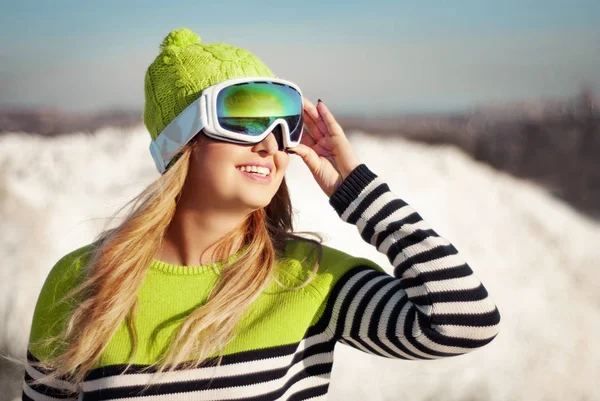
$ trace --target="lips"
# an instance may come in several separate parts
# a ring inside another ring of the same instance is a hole
[[[254,173],[243,171],[238,168],[237,170],[248,179],[257,183],[269,184],[272,180],[271,174],[269,174],[265,176]]]

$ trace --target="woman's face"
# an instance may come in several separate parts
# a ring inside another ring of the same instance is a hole
[[[254,210],[267,206],[277,191],[284,177],[289,161],[289,155],[284,151],[278,149],[278,144],[273,131],[262,142],[252,145],[243,145],[215,140],[201,133],[197,137],[198,144],[192,152],[188,174],[183,192],[190,192],[192,199],[200,205],[237,210],[244,208]],[[268,167],[270,171],[266,177],[248,172],[243,172],[241,168],[257,163]]]

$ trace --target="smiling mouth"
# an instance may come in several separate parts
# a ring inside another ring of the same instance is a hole
[[[254,174],[258,176],[265,177],[270,175],[271,174],[271,170],[269,168],[256,166],[237,166],[239,167],[235,167],[242,172],[244,172]]]

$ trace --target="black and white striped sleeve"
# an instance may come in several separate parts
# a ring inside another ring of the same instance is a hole
[[[394,269],[394,276],[367,266],[355,267],[344,273],[330,293],[328,331],[337,340],[367,352],[391,358],[414,359],[433,359],[463,354],[483,346],[493,340],[498,332],[500,317],[499,311],[482,284],[452,244],[437,234],[410,205],[394,195],[386,184],[362,163],[344,181],[332,196],[329,202],[344,221],[356,225],[362,238],[387,256]]]
[[[57,400],[64,401],[74,401],[79,399],[79,392],[77,387],[68,381],[62,380],[43,380],[48,373],[35,365],[40,361],[29,352],[27,354],[27,362],[23,382],[22,401],[53,401]]]

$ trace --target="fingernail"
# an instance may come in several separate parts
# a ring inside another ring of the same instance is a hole
[[[318,103],[321,103],[323,101],[320,99],[318,99]]]

